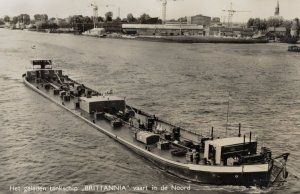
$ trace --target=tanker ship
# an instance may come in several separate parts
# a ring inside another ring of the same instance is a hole
[[[234,185],[268,187],[284,182],[288,176],[286,165],[289,153],[283,153],[277,156],[273,156],[270,148],[264,147],[258,148],[257,140],[253,138],[251,132],[248,134],[241,134],[240,124],[236,136],[220,138],[215,138],[212,127],[210,135],[204,136],[197,132],[192,130],[182,128],[126,103],[125,99],[113,95],[112,92],[101,93],[90,88],[78,82],[63,74],[62,70],[53,68],[52,61],[47,59],[36,59],[31,61],[32,69],[27,70],[23,77],[24,84],[28,87],[79,118],[99,131],[105,134],[114,140],[120,143],[166,172],[188,181],[198,183],[220,185]]]

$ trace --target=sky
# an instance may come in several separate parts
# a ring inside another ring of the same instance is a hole
[[[120,9],[120,17],[122,18],[126,17],[128,13],[132,13],[136,17],[140,16],[142,13],[146,13],[153,17],[157,17],[161,18],[162,12],[161,0],[0,0],[0,18],[4,17],[4,15],[15,16],[22,13],[26,13],[32,16],[35,14],[48,14],[49,18],[54,17],[64,18],[73,15],[83,15],[92,16],[93,14],[91,3],[95,3],[99,6],[98,15],[103,16],[108,11],[112,11],[115,18],[118,16],[118,9]],[[222,21],[227,14],[221,10],[229,10],[231,1],[234,10],[247,11],[251,12],[237,12],[233,17],[233,22],[246,22],[251,17],[269,18],[269,17],[274,15],[277,0],[175,0],[169,0],[167,4],[167,19],[176,19],[180,17],[189,16],[200,14],[212,17],[220,17]],[[279,0],[280,8],[280,15],[286,19],[292,19],[296,17],[300,17],[300,0]],[[104,5],[109,5],[108,7]]]

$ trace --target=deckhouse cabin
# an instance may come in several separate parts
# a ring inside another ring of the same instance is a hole
[[[228,138],[216,139],[213,140],[205,141],[204,156],[204,157],[207,161],[211,161],[213,164],[220,165],[227,165],[227,159],[232,158],[239,158],[243,156],[249,155],[256,154],[257,150],[257,144],[256,140],[254,141],[250,139],[252,138],[238,137],[232,137]]]
[[[27,75],[26,74],[27,79],[43,79],[54,78],[58,76],[62,76],[62,70],[56,70],[52,68],[52,60],[46,59],[33,59],[32,61],[31,59],[32,70],[28,70],[26,73]]]
[[[52,69],[52,60],[46,59],[34,59],[32,60],[31,61],[31,62],[33,69]]]
[[[80,108],[86,112],[91,114],[92,113],[99,112],[103,112],[116,113],[120,111],[124,112],[125,110],[125,100],[121,98],[114,96],[92,96],[90,97],[80,97]]]

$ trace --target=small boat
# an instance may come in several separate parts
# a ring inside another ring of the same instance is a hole
[[[285,37],[280,38],[279,41],[283,43],[295,44],[299,41],[299,37],[283,36]]]
[[[63,74],[62,69],[52,69],[52,60],[46,59],[36,59],[31,61],[32,68],[22,75],[25,85],[95,128],[149,161],[166,172],[188,181],[200,183],[219,185],[235,185],[268,187],[280,183],[285,182],[288,175],[286,164],[289,153],[283,153],[274,157],[270,148],[264,147],[258,148],[257,140],[252,138],[252,133],[241,135],[241,125],[239,125],[237,134],[233,137],[215,138],[213,131],[213,127],[209,136],[204,136],[197,132],[177,126],[154,115],[145,112],[131,105],[126,104],[125,99],[105,93],[101,93],[73,80],[68,76]]]
[[[94,28],[89,30],[88,30],[82,33],[82,35],[87,36],[97,37],[101,38],[105,38],[106,36],[105,29],[103,28]]]
[[[300,52],[300,47],[295,45],[291,45],[293,46],[288,46],[288,51],[293,52]]]

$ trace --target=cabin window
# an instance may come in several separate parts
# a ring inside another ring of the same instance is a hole
[[[51,68],[52,62],[51,60],[34,60],[33,59],[32,64],[35,68]]]
[[[34,65],[51,65],[52,64],[51,60],[36,60],[31,63]]]
[[[213,160],[215,159],[216,151],[213,145],[209,145],[209,150],[208,159]]]

